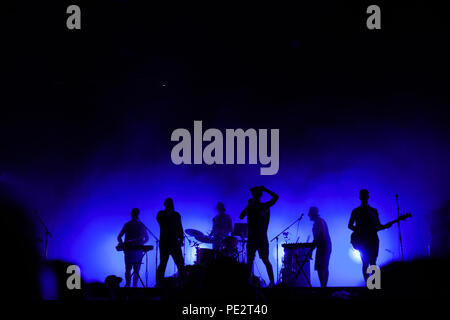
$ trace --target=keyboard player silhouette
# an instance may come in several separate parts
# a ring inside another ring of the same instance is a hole
[[[125,276],[126,282],[125,287],[130,287],[131,277],[132,276],[131,272],[133,268],[133,287],[136,287],[139,277],[139,272],[141,264],[145,251],[138,247],[145,244],[149,238],[144,224],[138,220],[140,212],[138,208],[133,208],[131,211],[131,220],[124,225],[117,238],[119,244],[117,249],[122,248],[124,252],[125,262]],[[121,240],[124,235],[125,237],[125,241]]]

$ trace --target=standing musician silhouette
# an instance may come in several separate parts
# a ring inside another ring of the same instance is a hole
[[[369,275],[366,273],[369,265],[376,265],[379,248],[379,239],[377,233],[378,231],[389,228],[393,225],[393,221],[384,225],[380,223],[378,212],[375,208],[370,207],[368,203],[369,195],[369,191],[363,188],[359,193],[359,197],[361,201],[361,205],[353,210],[348,224],[348,228],[353,231],[351,239],[351,242],[354,248],[360,252],[362,263],[362,268],[363,276],[366,281]]]
[[[269,260],[269,246],[267,237],[267,233],[270,217],[270,207],[275,204],[279,197],[278,195],[262,186],[250,188],[252,199],[250,199],[248,204],[240,215],[240,219],[244,219],[247,215],[248,229],[247,258],[247,263],[249,278],[251,274],[256,251],[258,251],[260,257],[266,267],[270,282],[269,286],[274,286],[274,277],[273,268]],[[266,192],[273,198],[267,202],[261,202],[263,191]]]
[[[165,271],[169,257],[171,255],[177,267],[180,279],[184,280],[184,260],[182,255],[181,246],[183,245],[184,235],[180,214],[174,210],[174,204],[172,198],[167,198],[164,202],[165,209],[157,213],[157,220],[160,226],[160,264],[157,270],[157,285],[161,285],[164,278]]]
[[[316,207],[310,207],[308,215],[310,220],[314,222],[313,229],[313,233],[314,239],[313,244],[316,249],[315,264],[314,268],[317,270],[321,287],[326,287],[327,285],[329,274],[329,262],[332,249],[331,241],[327,225],[324,219],[320,217],[319,213],[319,209]]]
[[[125,243],[129,245],[142,245],[146,243],[149,238],[145,227],[142,222],[138,219],[140,212],[138,208],[132,208],[131,215],[132,219],[125,224],[119,234],[117,238],[119,244],[123,244],[122,238],[125,234]],[[132,267],[134,270],[133,283],[133,287],[137,287],[138,276],[144,251],[142,250],[136,250],[124,250],[125,264],[126,269],[125,276],[126,282],[125,287],[129,287],[131,280],[131,273]]]

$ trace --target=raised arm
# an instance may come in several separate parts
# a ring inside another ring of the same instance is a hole
[[[272,199],[265,203],[270,207],[273,206],[277,201],[279,198],[279,196],[277,194],[270,190],[265,187],[261,187],[263,191],[267,192],[272,198]]]

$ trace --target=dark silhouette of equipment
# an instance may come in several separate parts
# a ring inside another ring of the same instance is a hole
[[[156,277],[156,276],[158,264],[158,259],[159,241],[160,241],[158,237],[138,218],[139,221],[143,224],[145,228],[148,232],[155,240],[155,245],[156,249],[155,256],[155,284],[157,280]],[[146,282],[146,286],[148,286],[148,256],[146,252],[146,269],[145,274]],[[150,249],[151,250],[154,248]]]
[[[213,237],[207,236],[202,232],[198,230],[194,229],[186,229],[185,232],[188,235],[193,237],[198,241],[204,243],[213,243]]]
[[[279,238],[282,234],[286,234],[289,229],[296,223],[301,221],[304,215],[304,213],[302,213],[299,218],[298,218],[287,227],[284,229],[278,234],[273,238],[272,237],[271,242],[275,241],[276,239],[276,246],[277,250],[276,254],[277,264],[277,283],[279,279],[279,243],[278,245]]]
[[[240,252],[238,253],[240,256],[240,260],[243,264],[246,261],[245,256],[246,258],[245,246],[247,242],[248,238],[248,224],[246,223],[235,223],[233,232],[230,234],[239,238],[239,240],[238,240],[241,244]]]
[[[232,233],[233,236],[237,236],[245,238],[249,237],[248,236],[248,224],[246,223],[235,223],[234,225],[234,229]]]
[[[204,265],[208,265],[216,259],[216,250],[205,248],[201,248],[197,247],[196,250],[196,259],[195,264],[199,265],[200,264]]]
[[[116,246],[116,250],[118,251],[137,250],[141,250],[145,252],[146,252],[150,251],[154,249],[154,246],[152,245],[140,245],[129,243],[121,243]]]
[[[141,245],[130,243],[125,243],[120,243],[116,246],[116,250],[120,252],[121,251],[136,250],[140,250],[144,251],[145,255],[147,260],[147,252],[153,250],[155,246],[149,245]],[[144,288],[147,287],[144,283],[138,272],[136,272],[136,269],[133,269],[133,273],[131,274],[131,278],[132,278],[136,275]],[[143,256],[142,256],[141,260],[139,264],[142,264],[142,260]],[[146,265],[149,263],[147,261]]]
[[[283,268],[281,272],[282,274],[282,282],[286,285],[290,287],[311,287],[310,278],[310,263],[312,251],[315,249],[312,243],[292,243],[290,244],[282,244],[284,251]],[[301,278],[300,273],[302,276]]]
[[[213,249],[199,248],[199,244],[195,242],[193,246],[196,248],[196,251],[197,256],[195,264],[207,264],[213,260],[216,256],[220,255],[232,258],[238,258],[238,248],[237,250],[239,240],[232,236],[226,236],[223,240],[219,241],[215,240],[214,236],[207,236],[202,232],[198,230],[194,229],[186,229],[185,232],[188,235],[194,238],[201,243],[218,243],[217,249]]]

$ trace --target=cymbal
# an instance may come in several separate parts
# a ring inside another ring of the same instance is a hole
[[[190,236],[192,236],[196,238],[197,237],[201,237],[205,235],[202,232],[195,229],[186,229],[185,232],[187,234]]]
[[[185,232],[187,234],[190,236],[194,237],[197,241],[204,243],[212,243],[213,241],[213,239],[211,237],[207,236],[200,231],[199,231],[195,229],[186,229]]]
[[[249,237],[245,234],[241,233],[236,233],[232,232],[231,235],[237,237],[239,237],[243,239],[247,239]]]
[[[195,239],[201,242],[206,243],[213,243],[213,238],[203,235],[201,236],[196,236]]]

